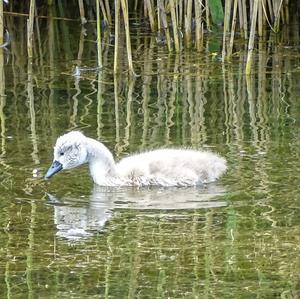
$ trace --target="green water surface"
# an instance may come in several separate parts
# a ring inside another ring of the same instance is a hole
[[[74,23],[52,22],[43,27],[42,38],[35,51],[41,54],[31,62],[26,59],[26,41],[22,36],[24,20],[14,22],[15,35],[8,53],[1,48],[0,62],[1,88],[0,110],[0,298],[298,298],[300,294],[300,219],[299,173],[300,64],[299,46],[279,48],[277,52],[256,52],[254,76],[244,77],[245,57],[242,53],[230,63],[221,64],[220,57],[208,53],[184,52],[176,54],[156,46],[155,38],[137,34],[133,39],[135,67],[138,77],[131,79],[125,71],[113,77],[113,46],[107,42],[104,47],[104,68],[99,72],[94,70],[96,63],[96,50],[92,30],[83,35],[74,28]],[[228,171],[219,182],[199,188],[104,188],[93,186],[86,166],[62,173],[45,182],[43,177],[52,160],[53,145],[58,136],[72,129],[78,129],[106,144],[118,160],[133,152],[161,146],[203,148],[218,152],[228,160]],[[66,30],[72,33],[73,40],[65,40]],[[79,68],[81,74],[74,76],[75,65]],[[122,68],[126,69],[125,57]]]

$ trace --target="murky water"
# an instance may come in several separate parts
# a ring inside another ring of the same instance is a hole
[[[140,75],[133,80],[126,75],[112,77],[112,48],[108,43],[104,49],[104,68],[99,75],[89,68],[95,67],[96,54],[92,36],[74,33],[74,41],[62,45],[57,41],[74,28],[74,23],[51,22],[45,27],[48,33],[36,49],[42,56],[31,64],[26,59],[26,43],[17,29],[22,25],[15,21],[15,36],[9,53],[0,48],[1,99],[0,106],[1,146],[0,151],[0,298],[7,298],[229,298],[298,298],[300,290],[300,221],[299,172],[300,62],[297,47],[282,48],[271,54],[259,52],[256,63],[259,72],[248,80],[243,76],[244,60],[243,56],[223,66],[216,55],[194,53],[168,54],[164,48],[157,48],[151,37],[137,36],[136,43],[146,43],[148,47],[134,51],[136,72]],[[163,146],[180,146],[211,149],[220,153],[228,160],[229,170],[219,182],[202,188],[102,188],[93,186],[86,167],[62,173],[47,182],[42,178],[52,159],[52,148],[58,135],[72,129],[78,129],[106,144],[118,159],[132,152]],[[73,76],[75,64],[81,69],[80,76]]]

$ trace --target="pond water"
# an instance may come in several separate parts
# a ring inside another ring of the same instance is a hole
[[[34,51],[40,55],[30,63],[27,59],[24,19],[20,18],[7,23],[14,35],[9,52],[0,48],[0,87],[1,91],[0,114],[0,298],[251,298],[297,298],[300,294],[300,203],[299,190],[300,66],[299,43],[286,47],[282,46],[272,52],[260,51],[255,54],[255,74],[247,79],[244,75],[245,56],[242,52],[229,63],[221,64],[220,53],[204,53],[184,52],[176,54],[156,46],[155,38],[139,33],[133,41],[136,78],[129,78],[125,71],[119,76],[113,76],[113,47],[108,42],[104,44],[104,67],[99,74],[94,69],[96,62],[96,51],[92,29],[81,33],[78,23],[46,20]],[[227,159],[229,168],[226,174],[217,183],[195,188],[103,188],[94,186],[85,167],[61,173],[46,182],[43,177],[52,160],[53,145],[58,136],[71,129],[79,129],[89,136],[100,140],[107,145],[117,159],[137,151],[161,146],[203,148],[218,152]],[[122,67],[126,68],[125,54],[120,58]],[[74,76],[75,65],[79,71]]]

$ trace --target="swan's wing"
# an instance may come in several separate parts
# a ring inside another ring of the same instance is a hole
[[[214,153],[191,150],[177,149],[161,149],[127,157],[123,159],[116,165],[117,171],[121,176],[135,180],[144,181],[143,185],[147,185],[181,186],[194,185],[203,182],[208,182],[215,181],[218,177],[226,171],[226,160]]]

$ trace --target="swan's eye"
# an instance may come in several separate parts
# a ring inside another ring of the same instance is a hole
[[[60,152],[60,156],[63,156],[64,154],[64,152]]]

